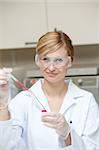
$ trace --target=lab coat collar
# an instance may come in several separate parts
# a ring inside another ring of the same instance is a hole
[[[83,94],[82,90],[73,83],[72,80],[66,80],[66,81],[68,85],[68,90],[65,96],[63,103],[59,112],[62,113],[66,112],[68,109],[78,102],[78,98],[79,98],[83,96]],[[50,108],[49,108],[47,100],[43,92],[42,87],[42,79],[39,80],[32,86],[30,90],[33,91],[33,92],[35,95],[39,100],[47,111],[50,111]]]
[[[61,107],[60,112],[61,113],[63,114],[64,113],[70,108],[78,103],[80,97],[83,97],[83,93],[82,90],[73,83],[72,80],[66,80],[66,81],[68,85],[68,89],[66,95],[65,95],[63,103]]]

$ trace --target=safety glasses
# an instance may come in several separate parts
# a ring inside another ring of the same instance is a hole
[[[42,66],[42,67],[47,68],[51,65],[52,65],[56,68],[60,68],[68,64],[69,59],[69,55],[68,57],[43,57],[39,58],[39,61]]]

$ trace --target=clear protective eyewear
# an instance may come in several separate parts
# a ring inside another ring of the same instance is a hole
[[[60,68],[68,64],[69,59],[69,55],[68,57],[51,57],[53,58],[49,57],[41,57],[40,60],[41,65],[45,68],[47,68],[51,65],[52,65],[56,68]]]

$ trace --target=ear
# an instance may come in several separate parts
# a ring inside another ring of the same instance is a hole
[[[70,68],[72,65],[72,61],[70,55],[68,58],[68,66],[66,67]]]
[[[39,67],[39,61],[38,54],[36,54],[35,57],[35,62],[38,67]]]

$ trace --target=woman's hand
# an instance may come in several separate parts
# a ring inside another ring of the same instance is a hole
[[[0,69],[0,109],[4,107],[5,107],[8,102],[9,96],[9,82],[10,74],[12,71],[12,69],[10,68],[2,68],[4,69]]]
[[[5,121],[10,119],[11,118],[10,113],[8,110],[7,106],[5,109],[0,110],[0,121]]]
[[[54,128],[56,131],[56,133],[63,137],[64,140],[66,140],[70,132],[70,128],[67,122],[62,114],[50,112],[51,113],[46,112],[44,114],[43,112],[42,119],[42,120],[44,124],[45,125],[51,128]]]

